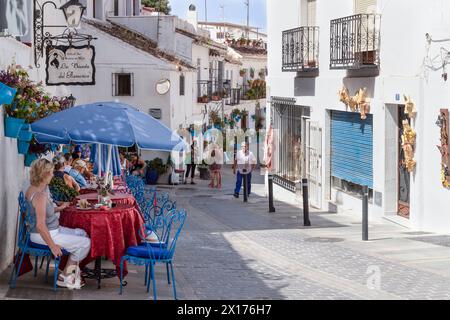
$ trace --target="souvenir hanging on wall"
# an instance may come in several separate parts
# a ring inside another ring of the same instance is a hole
[[[401,137],[402,143],[402,149],[404,153],[404,164],[406,168],[410,173],[414,170],[416,166],[416,162],[414,159],[415,148],[416,138],[416,133],[410,125],[408,120],[403,120],[403,133]]]
[[[339,98],[341,102],[345,104],[347,108],[350,108],[351,112],[357,112],[359,111],[361,115],[361,119],[365,120],[367,117],[367,115],[370,111],[370,102],[367,96],[367,88],[361,88],[356,92],[355,96],[350,96],[347,88],[344,86],[338,93]]]
[[[440,114],[436,123],[440,128],[440,139],[441,145],[437,146],[441,154],[442,159],[441,162],[441,179],[442,185],[446,188],[450,188],[450,174],[449,170],[450,160],[448,147],[449,141],[449,125],[448,127],[449,114],[448,109],[441,109]]]
[[[415,116],[417,112],[415,105],[410,96],[408,96],[404,95],[405,105],[405,111],[410,119],[415,117]]]

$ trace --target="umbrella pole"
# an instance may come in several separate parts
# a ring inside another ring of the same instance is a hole
[[[112,179],[110,179],[112,174],[111,171],[111,164],[112,150],[112,146],[110,145],[108,145],[108,156],[107,160],[106,169],[105,171],[107,176],[107,180],[112,182]]]
[[[99,177],[101,177],[102,169],[102,146],[101,144],[97,144],[97,153],[98,169],[98,173]]]

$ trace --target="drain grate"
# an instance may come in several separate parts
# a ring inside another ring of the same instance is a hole
[[[339,238],[321,237],[313,237],[305,240],[306,242],[321,243],[330,243],[343,242],[344,240],[343,238]]]

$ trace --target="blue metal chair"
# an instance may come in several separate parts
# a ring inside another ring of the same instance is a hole
[[[156,284],[154,273],[156,263],[162,263],[166,264],[166,268],[168,279],[170,285],[169,269],[169,265],[171,274],[174,299],[177,299],[175,279],[173,269],[173,258],[175,251],[177,241],[186,219],[186,212],[183,210],[174,210],[165,216],[159,215],[154,222],[155,229],[153,230],[158,238],[158,242],[154,243],[145,242],[145,235],[140,235],[145,243],[144,245],[129,247],[125,255],[121,258],[120,269],[120,290],[119,294],[122,294],[123,287],[122,283],[123,277],[123,265],[125,261],[129,262],[136,265],[146,265],[145,275],[147,288],[147,292],[149,292],[150,281],[153,281],[153,296],[155,301],[157,299]],[[151,273],[149,278],[148,271]]]
[[[37,274],[37,262],[39,257],[47,257],[47,264],[45,280],[48,283],[48,274],[50,261],[53,255],[49,247],[45,245],[38,244],[31,242],[29,230],[33,228],[36,222],[34,216],[29,215],[29,206],[22,191],[19,196],[19,232],[18,241],[19,253],[15,256],[14,265],[9,283],[11,288],[15,288],[16,284],[25,254],[31,256],[35,256],[34,275],[36,278]],[[60,257],[55,257],[54,285],[53,285],[55,293],[57,289],[57,285],[58,270],[60,262]],[[63,255],[69,255],[70,253],[63,249],[62,248]]]

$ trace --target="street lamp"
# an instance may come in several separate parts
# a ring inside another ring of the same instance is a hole
[[[61,7],[59,9],[63,11],[67,24],[68,28],[77,28],[80,24],[82,17],[83,14],[86,8],[77,0],[71,0]]]
[[[39,63],[40,58],[44,56],[45,48],[47,46],[52,45],[53,41],[65,41],[70,43],[84,41],[89,41],[96,39],[91,36],[70,32],[67,35],[65,30],[63,34],[54,36],[48,29],[55,28],[75,29],[79,26],[84,12],[86,8],[77,0],[71,0],[59,8],[64,13],[66,24],[64,25],[50,25],[46,24],[45,15],[47,6],[51,6],[55,9],[59,9],[54,1],[50,0],[41,3],[37,0],[33,0],[33,27],[34,33],[33,37],[34,41],[34,60],[36,67],[40,67]]]

